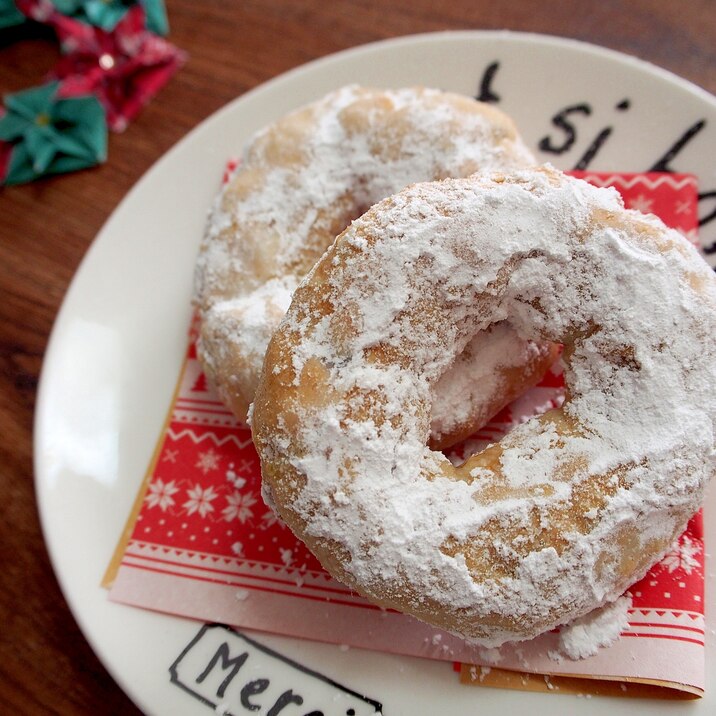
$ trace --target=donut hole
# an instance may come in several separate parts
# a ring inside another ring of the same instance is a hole
[[[458,466],[507,434],[517,425],[553,409],[561,407],[565,399],[562,350],[562,345],[542,340],[526,340],[520,337],[507,320],[492,325],[470,341],[463,352],[435,385],[433,395],[430,448],[441,451],[454,465]],[[493,366],[499,364],[499,369],[486,372],[482,366]]]

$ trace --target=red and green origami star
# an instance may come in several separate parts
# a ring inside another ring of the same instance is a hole
[[[163,0],[0,0],[0,28],[19,24],[28,19],[51,26],[57,34],[62,55],[51,74],[49,84],[5,96],[5,111],[0,106],[0,185],[26,182],[41,176],[92,166],[106,159],[107,129],[121,132],[168,80],[185,60],[185,54],[160,36],[169,32]]]

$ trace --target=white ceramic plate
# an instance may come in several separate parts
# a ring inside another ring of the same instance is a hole
[[[567,40],[503,32],[461,32],[410,37],[369,45],[320,60],[280,76],[233,102],[196,128],[145,175],[112,215],[83,261],[59,313],[45,361],[36,418],[36,484],[45,536],[63,591],[86,637],[114,677],[144,712],[155,714],[203,714],[213,710],[185,688],[187,675],[169,669],[200,630],[199,623],[110,603],[99,583],[130,509],[162,425],[183,356],[195,255],[205,218],[226,158],[239,152],[251,133],[292,109],[348,82],[389,87],[422,84],[474,95],[482,89],[500,97],[499,106],[513,116],[528,144],[537,151],[540,140],[562,153],[538,151],[539,156],[563,168],[574,168],[600,134],[606,138],[588,167],[597,170],[644,171],[671,153],[667,163],[673,170],[697,174],[702,192],[716,191],[716,101],[707,93],[664,71],[627,56]],[[707,635],[709,686],[706,698],[695,704],[553,696],[460,686],[449,664],[261,635],[258,639],[287,657],[383,704],[385,714],[455,714],[508,712],[604,714],[687,710],[692,714],[716,713],[716,663],[711,615]],[[331,687],[300,670],[289,671],[279,677],[276,665],[263,666],[299,691]],[[351,695],[334,695],[336,713],[349,713]],[[713,575],[707,585],[708,614],[716,613]],[[552,120],[561,110],[578,105],[584,108],[569,112],[561,128]],[[701,231],[707,243],[716,242],[716,220]],[[237,692],[227,693],[237,714],[243,712]],[[716,523],[707,527],[707,544],[716,545]],[[705,216],[715,209],[713,199],[706,197],[700,212]],[[288,716],[305,712],[292,703],[282,712]],[[187,657],[179,666],[191,669]]]

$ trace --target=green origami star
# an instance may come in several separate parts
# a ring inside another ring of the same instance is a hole
[[[96,165],[106,160],[107,142],[107,128],[104,110],[97,99],[92,96],[57,99],[57,81],[42,86],[7,95],[5,99],[6,114],[0,117],[0,140],[11,143],[12,147],[5,183],[14,184],[24,183],[45,175],[72,171]]]
[[[26,18],[24,14],[18,10],[13,0],[0,0],[0,28],[11,27],[25,22]]]
[[[51,0],[53,5],[63,14],[67,15],[91,25],[99,27],[106,31],[111,32],[133,4],[140,4],[145,10],[147,28],[157,34],[167,35],[169,30],[167,16],[163,0]]]

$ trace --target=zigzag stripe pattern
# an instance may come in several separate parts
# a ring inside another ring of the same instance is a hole
[[[663,174],[653,179],[645,175],[636,175],[632,177],[627,177],[618,175],[606,176],[588,174],[581,177],[590,183],[601,187],[619,185],[626,189],[630,189],[638,184],[654,190],[665,184],[669,185],[675,190],[680,190],[689,185],[696,186],[696,181],[695,177],[689,176],[683,176],[679,179],[667,174]]]
[[[251,444],[251,439],[250,434],[245,440],[241,440],[237,435],[231,434],[219,439],[214,433],[208,432],[204,432],[198,435],[190,429],[184,429],[180,431],[175,431],[170,426],[167,430],[167,436],[176,442],[183,438],[188,437],[194,444],[198,444],[206,440],[213,442],[218,448],[227,443],[234,443],[240,450]]]
[[[324,570],[320,571],[283,565],[278,565],[274,562],[270,562],[242,557],[227,557],[197,550],[189,551],[185,549],[167,547],[160,543],[153,543],[132,539],[128,544],[125,554],[139,558],[159,556],[166,560],[186,566],[218,565],[261,574],[268,572],[279,573],[290,579],[298,577],[311,578],[323,584],[332,583],[347,593],[352,593],[348,587],[335,580]]]

